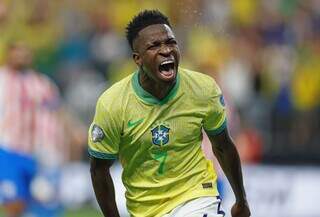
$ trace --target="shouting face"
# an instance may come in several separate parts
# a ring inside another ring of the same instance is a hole
[[[157,83],[165,83],[169,84],[173,83],[176,79],[180,56],[180,52],[174,35],[171,29],[168,25],[162,24],[156,24],[148,26],[140,31],[137,37],[133,42],[133,50],[134,48],[133,57],[135,62],[140,68],[150,79]]]

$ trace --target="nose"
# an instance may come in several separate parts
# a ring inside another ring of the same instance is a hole
[[[170,55],[172,51],[172,48],[169,46],[165,44],[162,44],[161,49],[160,47],[159,53],[165,56]]]

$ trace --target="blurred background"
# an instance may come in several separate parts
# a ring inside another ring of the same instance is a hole
[[[245,183],[253,217],[276,216],[293,217],[297,216],[312,217],[320,216],[320,208],[315,204],[320,198],[320,18],[320,1],[316,0],[178,0],[174,1],[126,0],[0,0],[0,65],[6,65],[8,45],[17,41],[22,42],[30,48],[33,54],[32,65],[34,70],[50,78],[56,86],[63,111],[64,129],[63,142],[55,153],[56,156],[64,155],[63,160],[58,157],[46,158],[52,155],[51,149],[44,150],[43,168],[48,168],[48,160],[59,171],[57,176],[45,169],[33,180],[35,198],[53,211],[39,214],[37,207],[25,216],[66,216],[93,217],[100,216],[92,191],[89,172],[86,141],[87,137],[87,129],[93,117],[97,98],[106,89],[115,82],[130,74],[135,68],[130,49],[125,38],[125,27],[132,16],[143,9],[159,9],[169,17],[177,37],[182,54],[181,66],[205,73],[214,77],[223,90],[228,110],[229,127],[244,164]],[[227,183],[221,173],[221,187],[223,194],[225,211],[230,208],[233,198]],[[113,169],[118,190],[123,193],[120,178],[121,168],[116,164]],[[122,215],[126,216],[123,195],[118,194]],[[0,207],[0,217],[4,215]]]

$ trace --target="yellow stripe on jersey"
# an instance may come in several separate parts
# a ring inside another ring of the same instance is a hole
[[[96,158],[111,159],[118,157],[123,167],[123,182],[126,188],[127,207],[130,214],[135,217],[155,217],[163,215],[182,203],[191,199],[203,196],[218,196],[216,184],[217,177],[211,163],[206,160],[201,149],[202,129],[205,129],[208,134],[215,135],[221,132],[226,126],[226,117],[222,94],[219,88],[213,79],[206,75],[185,69],[179,68],[177,82],[168,95],[162,100],[158,100],[140,86],[138,71],[114,85],[102,94],[98,101],[95,116],[89,131],[89,154]]]

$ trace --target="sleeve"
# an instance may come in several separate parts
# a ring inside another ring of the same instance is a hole
[[[208,104],[208,111],[204,121],[203,127],[207,134],[212,136],[217,135],[220,133],[227,127],[226,112],[224,99],[221,91],[217,84],[213,81],[214,86],[211,92]]]
[[[121,121],[116,120],[118,116],[113,110],[107,108],[103,103],[101,97],[100,97],[97,103],[95,116],[93,121],[89,129],[88,144],[88,151],[90,155],[96,158],[103,159],[116,159],[118,154],[121,133],[121,129],[120,125]]]

